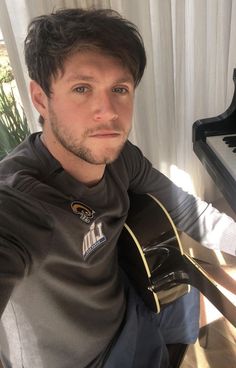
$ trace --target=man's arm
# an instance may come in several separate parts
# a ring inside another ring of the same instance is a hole
[[[9,246],[5,245],[0,245],[0,318],[8,302],[14,288],[17,283],[24,277],[25,269],[25,265],[24,258],[22,252],[18,247],[18,249],[13,245]]]
[[[29,194],[4,185],[0,186],[0,316],[5,308],[11,294],[16,285],[20,282],[23,277],[28,275],[37,262],[40,263],[47,253],[51,240],[54,224],[47,212],[37,199]]]
[[[24,277],[25,267],[23,259],[20,254],[20,252],[16,252],[16,248],[13,244],[11,247],[4,245],[0,245],[0,319],[9,300],[13,290],[16,284]],[[3,366],[0,358],[0,368],[3,368]]]
[[[160,172],[152,167],[151,163],[145,158],[140,150],[133,145],[129,144],[124,154],[127,170],[130,176],[130,185],[129,189],[137,193],[149,193],[153,195],[162,203],[169,213],[178,229],[185,232],[195,240],[199,242],[204,246],[208,248],[220,250],[235,256],[236,254],[236,222],[230,217],[223,213],[221,213],[211,205],[185,192]]]

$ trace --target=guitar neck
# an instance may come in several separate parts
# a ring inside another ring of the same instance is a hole
[[[236,308],[234,304],[230,300],[224,296],[216,282],[214,281],[196,261],[186,254],[183,255],[185,265],[188,273],[189,277],[190,284],[198,289],[228,320],[236,328]]]

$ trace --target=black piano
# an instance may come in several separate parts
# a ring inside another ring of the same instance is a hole
[[[234,85],[234,93],[231,104],[225,112],[213,118],[207,118],[196,121],[193,125],[193,150],[203,164],[215,183],[226,199],[231,207],[236,213],[236,69],[234,69],[233,77]]]

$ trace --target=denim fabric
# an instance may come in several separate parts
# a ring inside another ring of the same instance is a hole
[[[158,315],[148,310],[131,286],[129,286],[127,296],[127,308],[126,315],[123,327],[111,350],[106,362],[103,368],[165,368],[169,367],[169,362],[166,344],[181,343],[187,344],[194,343],[198,336],[199,328],[199,292],[193,288],[190,293],[185,295],[164,309]]]

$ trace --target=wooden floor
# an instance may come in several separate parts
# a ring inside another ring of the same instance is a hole
[[[203,337],[198,340],[196,344],[189,347],[182,364],[181,368],[235,368],[236,366],[236,329],[228,322],[223,318],[221,318],[207,326],[207,335],[204,330]],[[200,342],[204,346],[205,344],[205,347],[200,346]]]
[[[196,344],[189,347],[182,364],[180,368],[236,368],[236,328],[231,325],[226,319],[222,317],[220,313],[205,299],[204,302],[204,309],[201,302],[201,314],[204,320],[206,316],[210,317],[210,321],[205,320],[202,326],[208,326],[202,328],[200,337]],[[235,214],[224,199],[224,198],[220,198],[214,203],[214,207],[218,208],[221,211],[226,213],[236,221],[236,212]],[[231,268],[230,275],[236,281],[236,272],[235,257],[228,257],[224,255],[227,264],[231,264]],[[211,262],[214,256],[205,252],[203,259],[207,260]],[[232,300],[236,306],[235,300]]]

